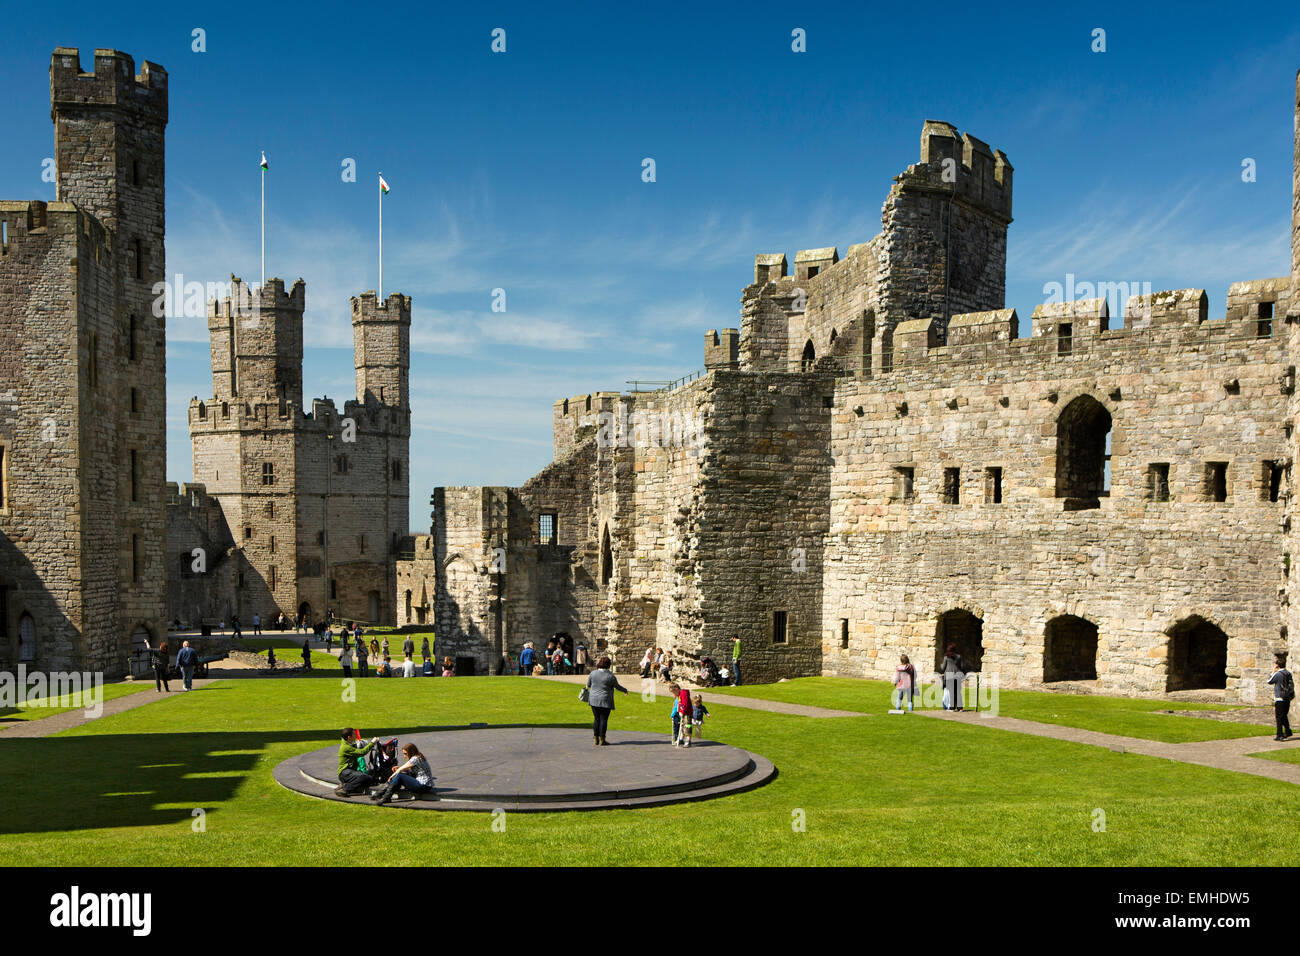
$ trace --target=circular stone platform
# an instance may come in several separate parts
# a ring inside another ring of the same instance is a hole
[[[429,760],[434,776],[434,793],[415,799],[395,800],[387,806],[410,809],[535,812],[641,807],[704,799],[740,792],[764,785],[776,776],[776,767],[762,756],[709,740],[695,740],[690,748],[672,747],[669,735],[611,730],[607,746],[594,747],[590,730],[546,727],[504,727],[500,728],[449,729],[419,733],[399,739],[399,745],[412,739]],[[338,745],[334,744],[287,759],[273,769],[274,779],[284,787],[312,797],[374,806],[367,795],[337,797]]]

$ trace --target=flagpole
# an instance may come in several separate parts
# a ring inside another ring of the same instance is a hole
[[[381,188],[379,192],[379,268],[378,291],[378,301],[383,303],[383,244],[382,239],[383,231],[382,227],[383,223],[382,217],[383,197],[383,189]]]
[[[263,166],[260,170],[261,178],[261,265],[262,285],[264,288],[266,279],[265,271],[265,174],[266,170]]]

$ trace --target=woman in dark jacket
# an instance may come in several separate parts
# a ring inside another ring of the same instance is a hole
[[[588,695],[587,701],[593,711],[593,720],[594,746],[607,745],[606,737],[609,715],[614,708],[613,691],[617,690],[627,694],[627,689],[621,686],[610,670],[610,659],[607,655],[601,657],[597,663],[597,669],[591,673],[586,684]]]
[[[959,712],[963,710],[962,703],[962,688],[967,667],[963,657],[958,652],[955,644],[949,643],[946,649],[946,654],[941,664],[940,669],[944,689],[943,700],[944,709],[951,709]]]

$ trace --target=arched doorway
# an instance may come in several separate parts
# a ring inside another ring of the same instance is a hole
[[[967,672],[977,672],[981,670],[983,650],[982,639],[982,619],[963,609],[952,609],[941,614],[938,619],[936,630],[936,647],[935,662],[936,670],[940,669],[948,644],[955,644],[957,652],[965,659]]]
[[[142,625],[138,625],[131,635],[130,642],[130,673],[137,678],[147,674],[150,670],[150,632]]]
[[[1072,615],[1061,615],[1047,622],[1044,634],[1043,682],[1093,680],[1097,678],[1096,659],[1098,644],[1098,630],[1096,625],[1086,619]]]
[[[1109,495],[1110,477],[1110,444],[1112,417],[1105,407],[1090,395],[1082,395],[1070,402],[1062,411],[1057,421],[1056,452],[1056,497],[1066,499],[1065,510],[1081,510],[1100,507],[1100,498]]]
[[[1167,691],[1202,689],[1221,689],[1226,687],[1227,635],[1214,624],[1199,616],[1194,615],[1181,621],[1168,631]]]
[[[379,591],[373,589],[369,594],[369,623],[374,624],[380,623],[381,605],[381,599]]]
[[[302,602],[298,608],[298,615],[300,620],[310,629],[313,624],[312,608],[309,602]]]
[[[816,361],[816,351],[810,338],[806,343],[802,353],[801,362],[802,371],[811,371],[815,365]]]

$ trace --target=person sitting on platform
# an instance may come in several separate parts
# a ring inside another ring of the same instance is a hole
[[[390,802],[396,792],[402,789],[410,791],[414,798],[432,791],[432,774],[427,760],[414,743],[409,742],[402,747],[402,752],[405,762],[395,768],[384,790],[373,794],[371,799],[383,804]]]
[[[342,741],[339,748],[338,771],[339,787],[333,792],[341,797],[361,793],[378,782],[373,777],[359,769],[366,756],[379,740],[373,737],[370,742],[359,747],[359,730],[351,727],[344,729],[341,734]]]

